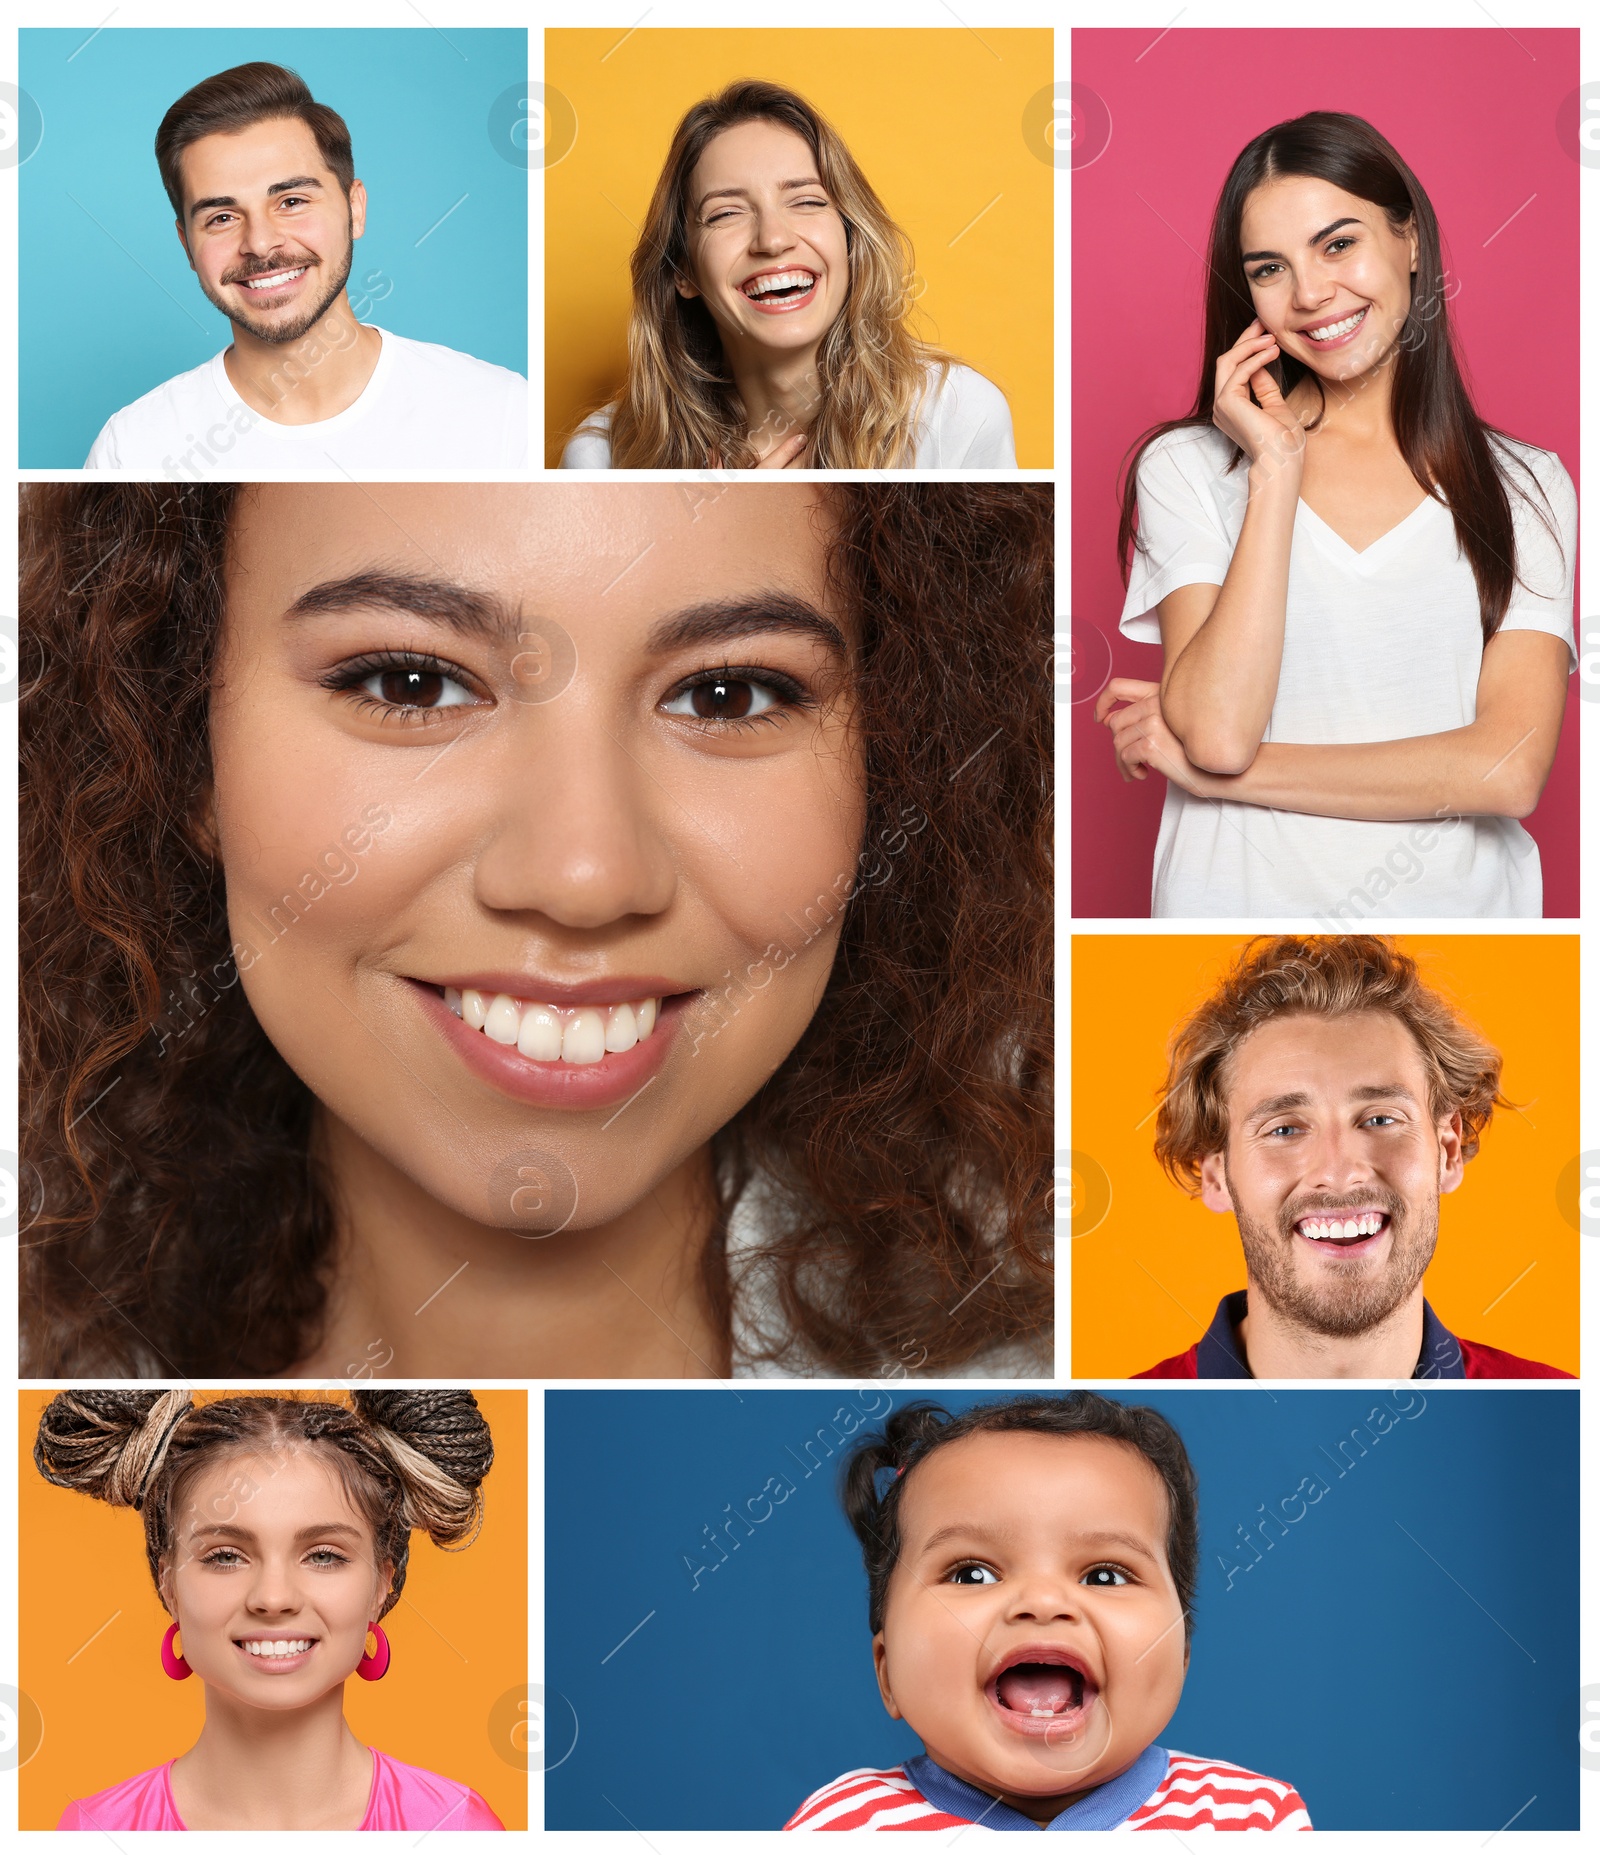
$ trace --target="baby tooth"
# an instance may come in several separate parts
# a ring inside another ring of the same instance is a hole
[[[562,1054],[563,1034],[562,1019],[549,1007],[535,1004],[524,1008],[517,1043],[520,1053],[533,1060],[551,1062],[559,1060]]]
[[[605,1039],[605,1048],[608,1052],[619,1053],[632,1048],[639,1039],[635,1015],[631,1006],[625,1003],[611,1009],[606,1026]]]
[[[638,1037],[641,1041],[651,1034],[657,1015],[657,1000],[652,997],[639,1002],[634,1008]]]
[[[599,1011],[592,1008],[585,1008],[576,1012],[565,1028],[561,1052],[562,1060],[573,1065],[588,1065],[601,1061],[606,1051],[606,1036],[604,1022]]]
[[[488,1009],[483,1028],[487,1036],[498,1043],[508,1045],[517,1043],[519,1032],[519,1011],[516,1001],[508,995],[500,994],[495,996]]]
[[[477,1030],[483,1029],[489,1008],[489,1000],[481,992],[471,989],[464,989],[461,994],[462,1016],[465,1023],[471,1028]]]

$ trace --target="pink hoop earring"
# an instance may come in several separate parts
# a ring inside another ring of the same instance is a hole
[[[167,1630],[161,1642],[160,1657],[163,1671],[172,1680],[179,1681],[189,1678],[193,1672],[192,1668],[174,1647],[180,1626],[174,1621]]]
[[[375,1622],[370,1625],[369,1633],[374,1637],[376,1646],[371,1654],[364,1649],[355,1671],[358,1676],[367,1681],[381,1680],[390,1666],[391,1654],[389,1642],[380,1624]]]

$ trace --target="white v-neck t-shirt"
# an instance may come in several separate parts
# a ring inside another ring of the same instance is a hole
[[[1017,469],[1010,407],[1002,391],[979,372],[960,364],[952,364],[942,380],[936,380],[930,367],[930,388],[919,415],[912,468],[921,469],[948,468]],[[561,460],[562,469],[611,469],[609,430],[612,409],[608,406],[590,417],[566,444]]]
[[[1265,742],[1325,744],[1387,741],[1449,731],[1473,722],[1483,647],[1477,588],[1446,506],[1431,497],[1364,551],[1353,549],[1301,500],[1291,543],[1282,664]],[[1155,851],[1152,916],[1311,916],[1331,931],[1402,917],[1529,917],[1543,910],[1538,846],[1517,821],[1499,816],[1447,814],[1412,822],[1346,820],[1194,797],[1169,782]],[[1130,639],[1160,643],[1157,606],[1181,585],[1223,584],[1247,508],[1247,467],[1225,470],[1235,448],[1215,427],[1168,432],[1148,446],[1138,468],[1139,538],[1120,624]],[[1502,630],[1541,630],[1566,639],[1572,656],[1576,499],[1571,481],[1556,455],[1519,443],[1511,447],[1533,473],[1538,490],[1514,464],[1505,467],[1515,525],[1518,580]],[[1548,499],[1548,511],[1535,512],[1517,486]]]
[[[111,417],[91,448],[85,468],[118,470],[149,479],[208,481],[292,480],[337,477],[365,478],[404,470],[421,474],[526,468],[528,444],[528,385],[520,374],[454,350],[380,331],[381,347],[376,366],[358,398],[341,413],[309,424],[287,424],[269,418],[248,406],[230,382],[222,351],[203,364],[162,384]]]

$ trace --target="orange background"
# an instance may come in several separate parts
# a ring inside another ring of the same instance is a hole
[[[32,1454],[39,1419],[52,1393],[20,1392],[19,1480],[20,1686],[39,1706],[45,1728],[39,1750],[21,1772],[20,1828],[53,1829],[68,1801],[97,1792],[173,1757],[193,1744],[205,1716],[202,1681],[173,1682],[161,1670],[158,1647],[169,1622],[149,1575],[141,1516],[50,1484],[35,1470]],[[506,1692],[527,1682],[527,1397],[521,1390],[475,1393],[493,1434],[496,1460],[484,1484],[486,1524],[470,1548],[441,1552],[422,1534],[413,1534],[405,1591],[384,1621],[394,1660],[381,1682],[351,1678],[345,1685],[345,1714],[354,1735],[397,1758],[468,1784],[485,1798],[509,1830],[527,1827],[527,1776],[493,1751],[486,1727],[491,1708]],[[239,1393],[209,1389],[195,1396],[201,1404]]]
[[[1090,1378],[1125,1378],[1189,1347],[1207,1327],[1223,1294],[1246,1285],[1236,1221],[1209,1211],[1168,1181],[1154,1158],[1155,1111],[1169,1037],[1203,999],[1243,945],[1239,935],[1076,935],[1072,942],[1073,1070],[1071,1147],[1099,1164],[1111,1184],[1110,1209],[1100,1224],[1072,1242],[1072,1375]],[[1423,1286],[1429,1302],[1450,1332],[1576,1373],[1578,1369],[1578,1234],[1557,1208],[1557,1179],[1578,1152],[1578,941],[1573,935],[1397,935],[1398,944],[1419,961],[1424,980],[1446,996],[1503,1054],[1502,1090],[1522,1111],[1497,1110],[1459,1189],[1441,1199],[1439,1245]],[[1074,1175],[1074,1206],[1086,1205],[1087,1182]]]
[[[691,105],[737,79],[756,76],[795,89],[833,124],[892,217],[909,236],[926,290],[911,316],[914,332],[943,346],[1002,388],[1011,409],[1019,468],[1050,468],[1053,430],[1053,167],[1034,154],[1022,128],[1025,108],[1054,79],[1052,35],[1048,29],[967,29],[951,23],[947,29],[551,29],[545,33],[545,83],[569,102],[578,122],[572,149],[545,172],[545,387],[548,466],[557,466],[562,445],[579,420],[615,394],[624,373],[630,297],[628,261],[677,123]]]

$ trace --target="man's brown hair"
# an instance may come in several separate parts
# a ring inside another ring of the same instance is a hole
[[[298,117],[313,131],[321,157],[348,195],[355,176],[350,135],[344,120],[332,109],[315,101],[306,82],[290,69],[263,61],[236,66],[201,81],[176,101],[165,114],[155,139],[155,151],[166,192],[180,221],[185,220],[179,158],[185,149],[203,137],[220,133],[237,133],[261,121]]]
[[[1227,1067],[1234,1051],[1247,1035],[1276,1018],[1300,1014],[1331,1018],[1362,1011],[1383,1011],[1399,1019],[1418,1045],[1428,1075],[1431,1110],[1438,1118],[1457,1110],[1462,1118],[1462,1158],[1472,1158],[1497,1105],[1509,1105],[1499,1091],[1502,1056],[1437,993],[1421,981],[1416,961],[1380,936],[1259,936],[1247,941],[1219,987],[1178,1029],[1169,1048],[1168,1071],[1157,1116],[1156,1155],[1167,1175],[1192,1194],[1200,1189],[1202,1160],[1227,1147]]]

